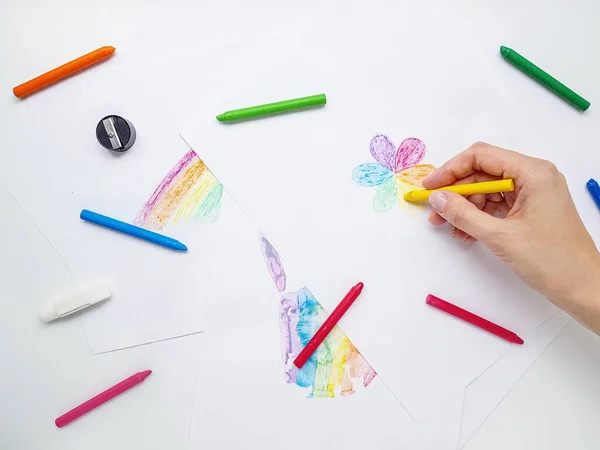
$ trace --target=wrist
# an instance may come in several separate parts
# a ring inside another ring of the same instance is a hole
[[[581,323],[596,333],[600,335],[600,253],[596,251],[580,259],[575,269],[577,274],[573,278],[569,288],[559,292],[554,296],[550,300],[568,313]]]

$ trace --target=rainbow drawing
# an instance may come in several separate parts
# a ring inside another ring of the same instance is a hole
[[[375,377],[376,373],[358,351],[338,326],[334,328],[303,367],[299,370],[293,365],[293,361],[300,351],[309,341],[325,320],[327,314],[318,302],[305,287],[296,292],[284,294],[281,299],[280,308],[280,325],[282,337],[282,346],[286,381],[290,384],[294,384],[306,388],[310,388],[309,398],[333,398],[337,395],[350,395],[355,393],[355,388],[360,386],[367,387]]]
[[[173,168],[154,191],[134,220],[135,225],[154,230],[160,230],[169,225],[183,221],[215,217],[220,209],[223,187],[191,148]]]

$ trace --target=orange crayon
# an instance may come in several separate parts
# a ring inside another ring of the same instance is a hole
[[[105,46],[78,58],[50,71],[24,83],[14,88],[13,92],[16,97],[22,98],[38,91],[52,84],[83,70],[112,56],[116,49],[111,46]]]

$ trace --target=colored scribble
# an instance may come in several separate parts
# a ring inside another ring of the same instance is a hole
[[[422,180],[429,174],[434,171],[435,167],[429,164],[419,164],[426,154],[426,145],[417,138],[406,138],[397,149],[389,138],[384,135],[375,135],[370,142],[370,153],[377,162],[373,163],[364,163],[355,168],[352,174],[354,181],[361,186],[376,187],[373,203],[376,212],[388,212],[396,202],[407,212],[415,212],[421,209],[417,206],[404,201],[403,196],[405,192],[422,188]]]
[[[309,398],[333,398],[337,395],[350,395],[355,393],[355,389],[360,386],[367,387],[375,377],[376,373],[358,351],[338,326],[333,329],[311,357],[301,369],[296,368],[293,364],[294,359],[309,341],[326,319],[327,314],[318,302],[305,287],[294,293],[287,293],[282,296],[280,306],[280,324],[282,339],[282,347],[286,382],[310,389]]]
[[[259,236],[263,255],[270,275],[277,289],[282,293],[286,287],[286,275],[281,258],[278,253],[264,236]]]
[[[220,209],[223,187],[193,150],[189,150],[184,156],[173,168],[157,187],[134,220],[134,224],[153,230],[161,230],[168,225],[183,221],[215,217]]]

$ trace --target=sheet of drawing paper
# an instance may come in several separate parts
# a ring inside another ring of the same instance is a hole
[[[468,386],[465,391],[459,446],[463,446],[482,424],[534,362],[561,331],[570,319],[566,313],[557,312],[552,318],[524,338],[528,344],[522,351],[510,350],[501,358]]]
[[[59,90],[65,98],[74,99],[86,108],[65,107],[52,113],[52,120],[64,124],[43,130],[49,142],[63,142],[65,134],[69,136],[61,155],[60,171],[70,194],[68,199],[61,200],[61,210],[57,212],[55,220],[63,225],[62,236],[75,285],[83,285],[96,282],[108,282],[113,288],[113,299],[94,308],[94,314],[86,314],[84,320],[90,349],[95,353],[108,351],[202,331],[202,304],[207,293],[218,212],[222,188],[206,167],[178,136],[176,110],[186,103],[182,97],[162,96],[148,104],[149,87],[136,82],[142,74],[153,73],[148,67],[114,57],[109,64],[98,65],[89,77],[75,77]],[[91,210],[165,234],[183,242],[190,249],[186,254],[176,252],[83,222],[78,218],[82,208]],[[126,153],[116,154],[103,148],[97,141],[95,135],[96,124],[109,113],[119,114],[130,120],[137,131],[136,143]],[[169,80],[155,76],[150,82],[169,86]],[[68,164],[62,160],[63,152],[68,155]],[[77,111],[76,120],[72,120],[73,110]],[[112,95],[98,95],[108,91]],[[96,88],[88,89],[91,82]]]
[[[3,374],[0,389],[2,404],[0,411],[0,439],[3,448],[84,448],[93,449],[110,448],[179,449],[187,440],[189,430],[177,430],[172,407],[180,408],[177,413],[184,414],[182,403],[169,401],[181,396],[184,389],[193,389],[195,381],[168,371],[166,365],[182,368],[192,358],[188,355],[182,360],[180,340],[172,340],[158,349],[153,346],[146,346],[94,356],[88,350],[79,314],[46,325],[37,319],[38,309],[52,297],[73,289],[67,264],[5,188],[0,183],[0,206],[3,212],[0,224],[2,236],[12,236],[2,244],[2,273],[8,274],[0,284],[0,302],[6,314],[0,330],[0,351],[3,363]],[[127,393],[127,397],[110,403],[70,425],[66,433],[56,429],[53,418],[135,372],[150,368],[154,372],[143,384]],[[169,350],[169,359],[160,353]]]
[[[200,350],[204,333],[195,334],[174,339],[170,339],[154,343],[150,346],[155,356],[153,366],[153,370],[161,375],[166,380],[165,388],[172,410],[177,434],[187,448],[193,411],[198,369],[201,356]]]
[[[326,315],[310,291],[302,286],[285,267],[274,248],[269,245],[231,198],[226,196],[221,214],[207,313],[207,326],[199,350],[201,355],[190,440],[190,449],[275,448],[295,449],[358,448],[447,450],[456,449],[462,402],[459,395],[435,416],[421,424],[415,423],[368,363],[338,328],[334,329],[324,343],[301,370],[294,369],[291,360]]]
[[[80,182],[71,210],[72,218],[64,235],[69,263],[75,283],[81,285],[107,282],[113,289],[113,298],[100,304],[83,317],[89,346],[94,354],[203,331],[204,320],[202,310],[208,287],[218,212],[222,188],[193,151],[186,152],[167,165],[152,164],[152,153],[165,151],[159,146],[153,146],[151,142],[140,142],[138,147],[118,157],[106,151],[91,152],[87,157],[90,162],[86,167],[86,182]],[[78,214],[83,207],[178,239],[188,247],[188,253],[178,252],[79,220]],[[140,176],[139,165],[145,165],[144,175]]]
[[[513,345],[424,305],[426,294],[433,293],[524,335],[534,330],[557,310],[527,287],[480,245],[465,245],[449,238],[450,230],[430,228],[425,222],[425,211],[401,200],[404,191],[419,188],[423,174],[480,138],[506,146],[518,146],[522,120],[469,51],[468,43],[452,39],[444,18],[422,7],[411,7],[411,18],[398,23],[401,11],[391,12],[393,5],[375,1],[363,11],[340,12],[336,26],[325,26],[304,36],[274,42],[233,46],[205,56],[204,62],[222,72],[225,102],[203,105],[201,114],[181,127],[182,136],[194,148],[287,263],[288,268],[302,278],[326,310],[332,310],[352,284],[362,280],[367,288],[340,325],[415,419],[423,420],[492,364]],[[234,124],[219,124],[212,116],[228,109],[318,93],[327,92],[328,104],[324,108]]]

